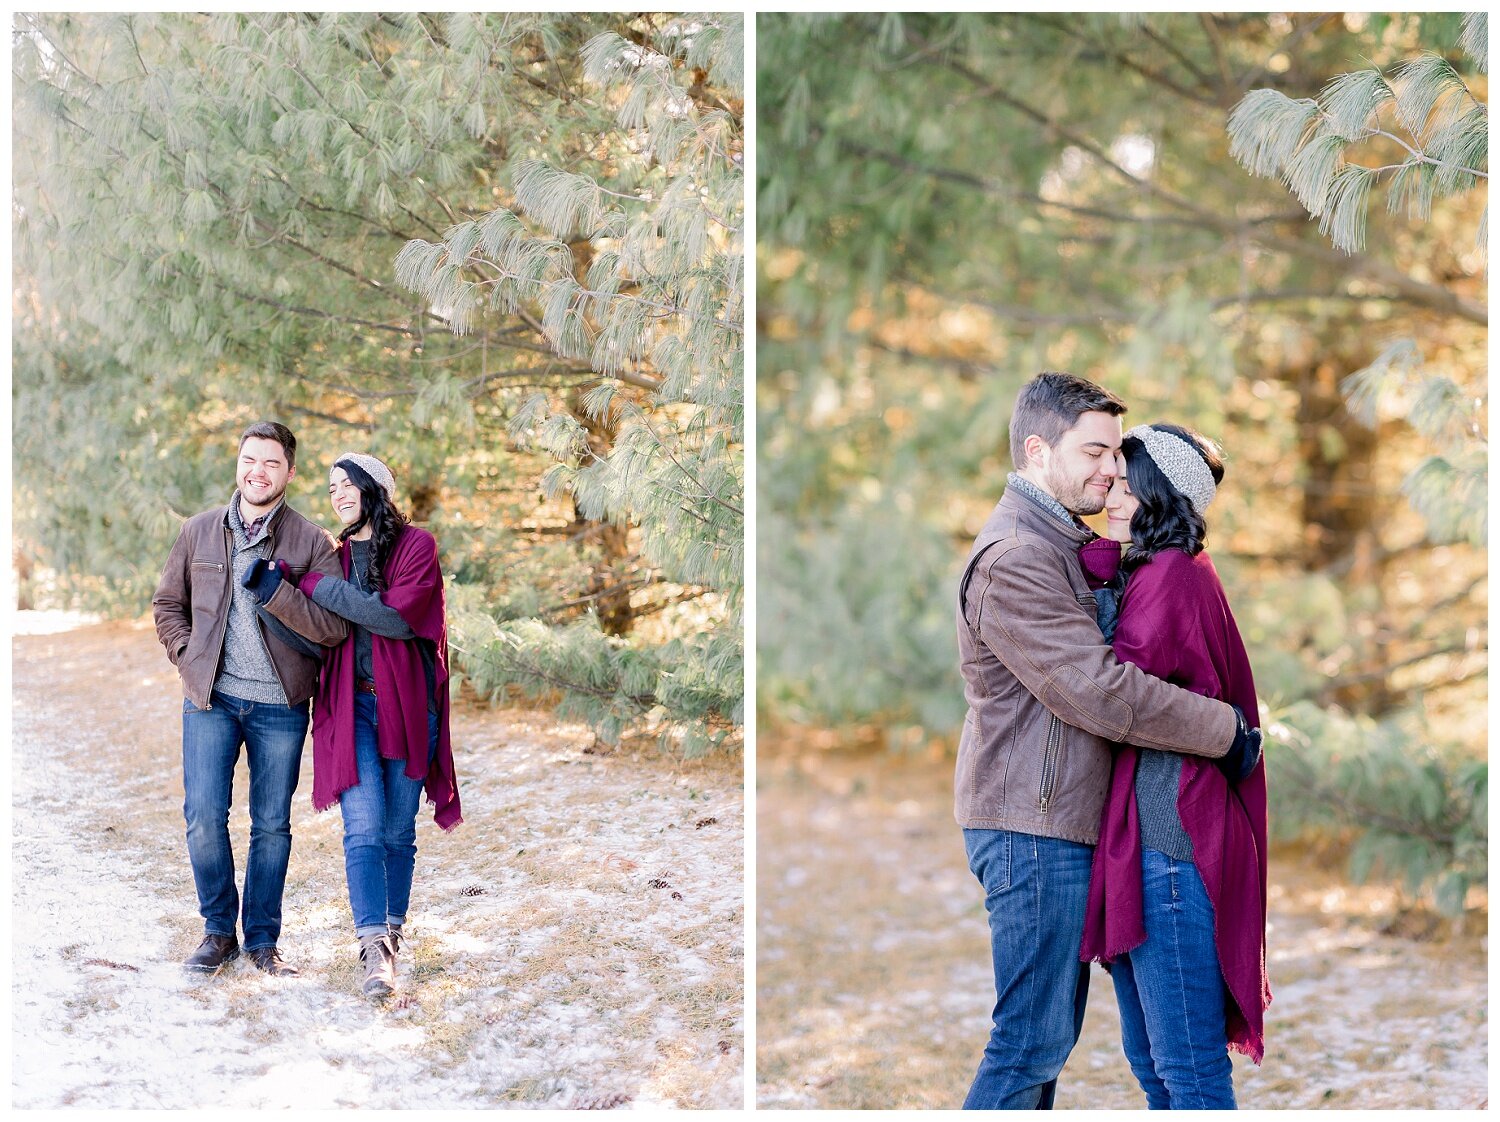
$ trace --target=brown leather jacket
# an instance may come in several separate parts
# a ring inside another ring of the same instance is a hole
[[[206,709],[218,670],[230,610],[232,532],[227,522],[227,504],[187,518],[168,557],[152,603],[156,630],[169,658],[178,669],[186,698],[200,709]],[[287,561],[294,581],[312,568],[331,576],[343,575],[329,534],[283,503],[268,525],[269,556]],[[283,582],[268,605],[276,616],[309,640],[328,647],[342,641],[348,633],[348,622],[304,598]],[[321,663],[284,644],[262,624],[261,631],[272,663],[290,706],[305,702],[314,692]]]
[[[1222,757],[1233,743],[1237,724],[1231,706],[1168,684],[1116,659],[1097,626],[1095,600],[1082,571],[1077,550],[1095,535],[1083,528],[1071,529],[1013,488],[1007,489],[975,541],[960,594],[958,637],[968,711],[960,741],[955,780],[955,817],[964,828],[1004,829],[1095,845],[1112,761],[1110,741],[1208,757]]]

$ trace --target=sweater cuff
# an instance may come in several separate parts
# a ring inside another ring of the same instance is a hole
[[[1090,588],[1097,589],[1107,586],[1117,575],[1121,559],[1121,544],[1117,541],[1107,538],[1097,538],[1081,547],[1079,553],[1080,563]]]
[[[326,574],[313,570],[306,573],[298,582],[299,591],[311,600],[315,588]]]

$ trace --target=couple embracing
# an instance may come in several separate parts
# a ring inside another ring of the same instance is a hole
[[[337,540],[287,505],[284,491],[296,472],[296,438],[283,424],[260,421],[240,436],[235,489],[228,503],[187,519],[167,559],[153,602],[156,631],[183,685],[183,774],[188,851],[204,925],[203,941],[183,965],[210,974],[240,955],[237,922],[243,927],[245,953],[258,969],[277,977],[299,973],[278,951],[282,898],[291,849],[290,808],[311,716],[314,752],[314,807],[341,807],[348,892],[367,996],[391,994],[415,866],[415,821],[424,787],[439,826],[450,830],[462,821],[449,732],[447,645],[442,576],[434,537],[409,523],[395,504],[395,480],[388,466],[370,454],[342,453],[329,468],[329,496],[341,529]],[[248,760],[251,833],[241,902],[228,830],[235,767],[242,744]]]
[[[1212,443],[1181,426],[1153,423],[1122,432],[1123,403],[1105,389],[1072,375],[1044,372],[1022,387],[1009,430],[1015,470],[970,553],[959,596],[959,643],[968,709],[956,769],[956,809],[972,870],[985,889],[997,993],[990,1038],[965,1108],[1051,1108],[1058,1077],[1082,1029],[1091,961],[1104,962],[1114,982],[1126,1058],[1151,1108],[1234,1108],[1230,1049],[1260,1061],[1264,1050],[1266,885],[1266,785],[1251,667],[1218,576],[1204,549],[1206,511],[1224,474]],[[1108,536],[1100,539],[1078,518],[1107,511]]]

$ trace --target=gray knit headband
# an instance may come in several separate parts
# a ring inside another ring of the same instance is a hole
[[[388,467],[377,458],[366,454],[347,451],[336,456],[330,471],[330,482],[332,482],[332,474],[340,461],[348,461],[362,469],[383,489],[390,500],[394,502],[395,494],[394,476]]]
[[[1157,468],[1174,488],[1188,498],[1197,514],[1202,515],[1216,495],[1216,486],[1207,462],[1191,445],[1175,435],[1141,424],[1123,434],[1125,438],[1135,438],[1140,441]]]

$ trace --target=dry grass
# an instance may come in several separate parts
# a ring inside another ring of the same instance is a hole
[[[243,959],[184,990],[180,1000],[221,1012],[227,1026],[255,1042],[305,1046],[331,1066],[362,1065],[366,1057],[328,1043],[338,1035],[313,1016],[321,1003],[343,1023],[406,1033],[428,1076],[453,1087],[454,1105],[662,1103],[687,1107],[739,1107],[743,1050],[742,769],[732,759],[681,763],[644,754],[584,755],[592,735],[533,710],[491,710],[469,700],[455,706],[454,739],[467,822],[450,834],[435,829],[427,806],[419,816],[417,874],[400,964],[401,996],[379,1008],[363,1002],[344,881],[340,816],[311,812],[311,745],[293,807],[294,846],[284,902],[283,954],[304,972],[300,979],[268,979]],[[59,800],[81,837],[100,847],[102,859],[150,869],[143,891],[181,902],[163,922],[162,958],[180,960],[196,945],[202,931],[182,837],[179,687],[147,624],[105,624],[14,640],[16,704],[32,736],[72,737],[94,788],[117,797]],[[241,872],[248,829],[244,764],[240,766],[230,827]],[[96,1016],[101,998],[73,997],[67,1016]]]
[[[955,1108],[961,1103],[986,1039],[993,990],[982,892],[966,868],[961,837],[951,815],[951,762],[936,753],[905,756],[790,749],[758,758],[758,1102],[764,1108]],[[1235,1087],[1241,1107],[1477,1107],[1486,1097],[1485,953],[1482,939],[1472,934],[1451,934],[1441,942],[1419,942],[1386,935],[1395,894],[1385,887],[1356,888],[1292,850],[1273,853],[1270,952],[1274,1002],[1268,1014],[1267,1058],[1260,1069],[1235,1056]],[[1095,968],[1084,1033],[1059,1084],[1058,1108],[1132,1109],[1144,1103],[1120,1052],[1117,1011],[1107,975]]]

